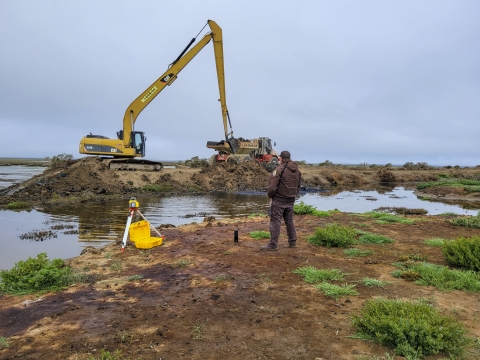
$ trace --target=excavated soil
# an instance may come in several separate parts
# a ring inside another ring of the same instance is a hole
[[[133,171],[109,171],[106,164],[97,157],[86,157],[79,160],[70,161],[54,169],[49,168],[43,173],[21,184],[14,185],[0,191],[0,206],[16,201],[28,202],[32,204],[72,201],[102,200],[115,196],[139,196],[152,190],[160,193],[173,192],[232,191],[265,190],[269,174],[258,162],[248,162],[236,165],[226,163],[206,168],[166,168],[159,172]],[[327,189],[333,192],[358,189],[370,190],[379,186],[386,186],[392,188],[396,186],[413,186],[418,182],[438,180],[440,175],[471,179],[480,177],[480,168],[413,170],[402,170],[397,168],[363,169],[344,167],[323,167],[308,165],[300,165],[303,189],[312,191]],[[421,196],[442,199],[480,201],[479,193],[469,193],[463,190],[443,188],[431,188],[418,193]]]
[[[349,320],[351,315],[359,312],[366,300],[379,296],[392,299],[428,299],[446,315],[452,316],[462,323],[473,338],[480,338],[480,322],[477,321],[480,298],[478,294],[460,291],[444,292],[391,276],[395,263],[405,257],[423,256],[431,263],[446,265],[440,249],[423,245],[424,240],[437,237],[452,239],[458,236],[480,235],[480,230],[452,226],[441,216],[408,216],[417,220],[414,224],[377,224],[375,220],[346,213],[336,213],[331,217],[295,216],[299,240],[297,248],[286,248],[286,235],[283,227],[278,252],[260,252],[259,247],[268,241],[250,239],[249,232],[259,230],[268,231],[268,217],[218,222],[211,218],[200,224],[160,230],[167,237],[163,245],[147,250],[137,249],[130,243],[122,253],[120,244],[112,244],[100,249],[88,248],[79,256],[68,261],[69,265],[90,275],[89,284],[78,284],[56,293],[21,296],[0,295],[0,336],[9,340],[9,347],[0,350],[0,359],[87,359],[90,353],[97,360],[102,349],[112,353],[118,349],[128,359],[319,359],[325,360],[382,358],[386,352],[393,354],[391,349],[350,337],[355,332]],[[318,227],[330,223],[346,224],[395,239],[395,243],[383,245],[357,245],[356,248],[373,250],[374,254],[366,257],[349,258],[342,250],[312,245],[305,240]],[[337,300],[327,297],[291,271],[309,265],[321,269],[338,269],[347,274],[346,282],[357,285],[358,296],[341,297]],[[364,286],[359,280],[368,277],[390,282],[384,288]],[[466,358],[479,359],[478,349],[470,348]],[[239,243],[233,243],[234,228],[239,230]],[[445,354],[426,358],[442,360]]]

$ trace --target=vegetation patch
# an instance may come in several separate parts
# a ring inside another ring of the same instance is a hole
[[[344,276],[349,275],[343,273],[337,269],[317,269],[312,266],[307,266],[305,267],[298,268],[295,270],[293,270],[293,273],[302,276],[304,281],[308,283],[313,283],[329,281],[344,281]]]
[[[357,332],[354,337],[377,342],[384,346],[395,349],[395,353],[408,359],[418,359],[428,355],[443,353],[453,358],[463,353],[466,345],[470,342],[466,336],[466,331],[463,325],[453,318],[442,314],[425,301],[420,300],[411,302],[406,301],[377,298],[366,302],[359,315],[352,315],[352,324]]]
[[[344,253],[349,257],[363,257],[368,256],[373,254],[373,251],[371,250],[363,250],[356,248],[352,248],[344,250]]]
[[[102,348],[100,351],[99,355],[96,357],[90,353],[87,359],[88,360],[119,360],[123,359],[122,351],[118,349],[113,352],[112,353]]]
[[[445,239],[441,238],[432,238],[424,241],[424,244],[430,246],[438,247],[442,247],[446,241]]]
[[[6,209],[10,210],[14,210],[25,209],[31,208],[31,204],[27,202],[17,201],[13,202],[11,202],[6,205]]]
[[[318,210],[314,207],[306,204],[303,201],[299,203],[294,205],[294,213],[299,215],[303,215],[307,214],[312,215],[319,217],[328,217],[337,212],[341,212],[338,210],[330,210],[328,211]]]
[[[450,269],[445,266],[421,262],[417,262],[410,261],[408,262],[392,264],[400,269],[392,272],[392,276],[403,278],[410,281],[415,281],[416,284],[426,286],[434,286],[442,291],[462,290],[472,292],[480,292],[480,274],[469,270],[464,270]]]
[[[443,253],[448,264],[457,267],[478,272],[480,271],[480,236],[475,236],[470,238],[458,237],[457,239],[444,243],[442,247]]]
[[[359,295],[357,294],[359,293],[355,290],[356,284],[348,284],[346,283],[341,285],[337,285],[326,282],[321,283],[315,286],[315,287],[327,296],[333,298],[337,301],[340,297],[353,296]]]
[[[457,217],[453,219],[447,221],[454,225],[458,226],[462,226],[470,228],[480,228],[480,212],[475,216],[465,216]]]
[[[270,238],[270,232],[264,231],[253,231],[249,233],[250,237],[256,239],[265,239]]]
[[[382,235],[375,234],[367,232],[362,231],[359,233],[363,234],[358,238],[357,243],[362,244],[382,244],[391,243],[395,242],[395,240]],[[358,229],[357,232],[359,232]]]
[[[149,185],[144,185],[142,188],[143,191],[150,192],[166,192],[171,191],[174,189],[172,185],[170,184],[158,185],[160,184],[147,184]]]
[[[24,294],[42,291],[54,291],[66,287],[75,281],[70,267],[66,267],[62,259],[58,259],[49,260],[46,253],[39,253],[35,259],[30,257],[26,260],[17,262],[11,270],[0,270],[0,291],[13,294]]]
[[[330,247],[346,247],[351,245],[355,243],[357,233],[356,229],[349,226],[341,225],[335,223],[333,224],[328,224],[324,227],[319,227],[315,229],[315,234],[307,238],[307,241],[313,244],[318,245]]]
[[[417,184],[417,189],[420,190],[426,189],[431,187],[442,186],[462,188],[466,191],[471,192],[480,192],[480,180],[466,179],[460,179],[454,178],[456,179],[447,179],[443,180],[435,181],[424,182]]]
[[[9,339],[4,337],[0,337],[0,350],[4,349],[9,347]]]
[[[372,278],[363,278],[361,281],[362,284],[368,287],[373,287],[386,288],[384,287],[388,284],[391,284],[391,282],[383,281],[378,279]]]
[[[363,215],[377,219],[377,223],[381,224],[392,223],[412,224],[416,221],[412,219],[408,219],[402,216],[394,215],[386,213],[380,212],[367,212],[363,214]]]
[[[378,212],[389,213],[397,215],[424,215],[428,213],[429,212],[425,209],[421,208],[416,208],[396,207],[382,207],[375,209],[374,212]]]

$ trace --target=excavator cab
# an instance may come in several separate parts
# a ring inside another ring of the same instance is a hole
[[[131,145],[135,150],[136,156],[141,157],[145,157],[146,137],[143,132],[137,131],[133,131],[131,134]]]

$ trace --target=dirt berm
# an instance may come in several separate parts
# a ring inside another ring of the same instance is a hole
[[[145,194],[175,192],[231,191],[265,191],[269,173],[258,162],[249,162],[237,165],[227,164],[226,163],[204,168],[168,168],[158,172],[132,171],[110,171],[105,163],[99,157],[86,157],[81,159],[68,161],[54,168],[47,168],[43,173],[23,182],[0,191],[0,205],[18,201],[27,202],[33,205],[41,203],[52,203],[70,201],[104,200],[116,196],[141,196]],[[462,178],[471,178],[479,175],[478,168],[452,169],[404,170],[383,168],[377,169],[363,169],[344,167],[323,167],[308,165],[301,165],[302,179],[302,187],[312,190],[325,189],[334,191],[357,189],[372,189],[379,185],[387,185],[388,187],[413,185],[418,182],[438,180],[440,175]],[[438,196],[450,199],[458,199],[479,200],[478,193],[461,193],[457,191],[449,196],[443,193]],[[433,198],[438,195],[430,194]]]

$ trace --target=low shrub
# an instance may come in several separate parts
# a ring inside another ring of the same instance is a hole
[[[312,206],[305,204],[303,201],[299,203],[294,205],[294,213],[298,215],[303,215],[307,214],[312,215],[319,217],[328,217],[332,215],[333,213],[340,212],[339,210],[328,210],[330,211],[319,210]]]
[[[305,204],[302,200],[300,203],[294,205],[294,213],[299,215],[312,214],[316,209],[316,208],[310,205]]]
[[[357,231],[352,227],[341,225],[335,223],[333,224],[328,224],[323,228],[319,227],[315,229],[315,234],[307,238],[307,241],[313,244],[318,245],[330,247],[346,247],[351,245],[355,243]]]
[[[55,290],[61,288],[70,284],[68,279],[71,274],[71,268],[65,266],[63,259],[48,260],[47,255],[44,251],[43,253],[38,254],[36,258],[29,257],[27,260],[17,262],[11,270],[0,270],[0,291],[7,293],[23,294],[45,290]]]
[[[66,166],[74,162],[73,155],[63,153],[52,157],[50,165],[51,168],[57,168]]]
[[[307,266],[305,267],[298,268],[295,270],[293,270],[293,273],[298,275],[303,276],[303,280],[308,283],[313,283],[325,281],[343,281],[346,274],[342,273],[339,269],[317,269],[312,266]]]
[[[256,239],[265,239],[270,238],[270,232],[264,231],[253,231],[249,233],[250,237]]]
[[[465,346],[469,343],[464,326],[453,318],[444,315],[427,303],[421,300],[412,302],[379,298],[366,301],[359,315],[352,315],[352,324],[356,329],[357,333],[354,337],[369,340],[373,340],[384,346],[394,349],[396,354],[411,359],[418,359],[428,355],[444,353],[452,357],[462,354]]]
[[[442,250],[448,264],[457,267],[478,272],[480,271],[480,237],[478,236],[468,238],[460,237],[454,240],[443,243]]]

